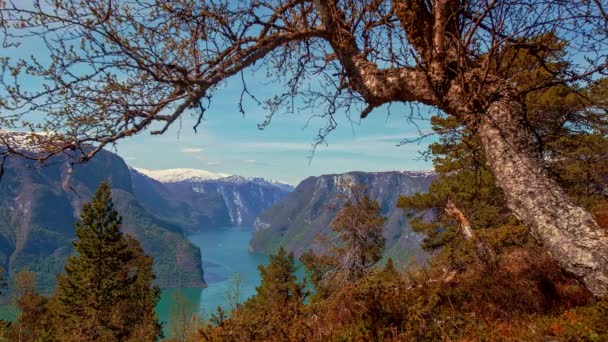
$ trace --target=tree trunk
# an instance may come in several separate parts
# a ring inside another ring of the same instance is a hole
[[[505,96],[490,105],[478,126],[478,133],[486,155],[488,166],[494,174],[498,185],[504,191],[509,208],[530,230],[537,240],[545,246],[559,265],[581,279],[589,290],[596,296],[603,297],[608,296],[608,232],[600,227],[589,213],[572,202],[560,186],[550,178],[547,172],[543,169],[541,161],[532,150],[529,132],[523,121],[524,107],[515,97]]]
[[[475,251],[478,259],[486,272],[493,272],[496,268],[497,264],[496,255],[491,246],[485,241],[479,237],[473,231],[469,220],[459,208],[455,204],[452,200],[449,199],[444,210],[447,214],[459,222],[460,227],[466,240],[472,242],[476,247]]]

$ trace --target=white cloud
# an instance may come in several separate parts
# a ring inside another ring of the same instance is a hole
[[[273,165],[266,162],[261,161],[253,159],[247,159],[245,160],[241,160],[242,163],[250,165],[267,166]]]
[[[204,150],[201,148],[184,148],[180,151],[184,153],[188,153],[193,154],[202,152]]]

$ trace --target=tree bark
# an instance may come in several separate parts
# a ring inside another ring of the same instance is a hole
[[[471,242],[476,246],[475,252],[479,261],[486,271],[491,272],[495,270],[497,265],[496,254],[490,245],[485,241],[479,237],[473,231],[469,220],[459,208],[455,204],[452,200],[449,200],[444,209],[447,214],[459,222],[460,227],[466,240]]]
[[[463,69],[438,70],[442,65],[447,68],[448,64],[433,52],[445,49],[447,42],[442,39],[460,39],[461,35],[457,25],[444,33],[445,37],[435,37],[434,33],[441,34],[449,21],[444,8],[434,7],[438,10],[432,18],[429,8],[423,7],[424,1],[393,0],[392,6],[404,29],[408,43],[415,49],[424,61],[424,66],[381,69],[377,64],[370,62],[360,48],[343,11],[335,0],[319,1],[314,2],[327,33],[328,39],[349,80],[349,87],[360,94],[369,106],[362,112],[362,118],[381,104],[397,101],[408,102],[416,101],[442,109],[447,114],[454,115],[478,134],[487,157],[489,169],[493,172],[499,187],[504,191],[509,208],[530,230],[540,243],[544,244],[561,267],[580,278],[592,293],[601,297],[608,296],[608,233],[601,229],[590,214],[572,202],[564,191],[546,172],[539,157],[534,152],[530,133],[524,121],[525,113],[521,98],[516,97],[511,80],[489,74],[487,66],[480,60],[456,48],[463,45],[454,41],[453,62],[461,59]],[[440,1],[435,4],[449,6],[448,2]],[[446,76],[447,70],[457,75]],[[438,27],[442,32],[430,32]],[[432,36],[437,39],[427,40]]]
[[[535,238],[547,248],[549,252],[562,268],[578,277],[595,296],[604,297],[608,295],[608,233],[598,225],[587,211],[573,203],[564,191],[547,173],[532,148],[529,131],[524,123],[524,107],[516,97],[507,95],[490,104],[483,116],[477,130],[487,158],[488,166],[494,174],[498,185],[504,192],[509,207],[516,216],[528,227]]]

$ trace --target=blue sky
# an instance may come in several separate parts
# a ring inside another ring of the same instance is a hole
[[[295,184],[309,176],[352,171],[425,170],[432,168],[431,163],[423,160],[420,154],[434,138],[428,138],[420,142],[396,146],[405,138],[418,138],[420,131],[427,132],[431,129],[427,120],[418,120],[415,124],[408,120],[410,109],[406,105],[393,104],[389,112],[386,106],[378,109],[365,119],[352,122],[342,113],[337,115],[338,127],[327,139],[328,144],[319,146],[314,156],[310,159],[313,140],[319,129],[325,125],[324,119],[311,118],[315,113],[310,111],[288,114],[278,114],[264,131],[257,128],[267,112],[252,101],[245,102],[245,117],[239,113],[237,103],[240,93],[240,80],[235,79],[214,94],[210,108],[205,114],[205,121],[195,134],[192,128],[196,119],[190,115],[186,115],[162,136],[152,136],[147,132],[120,142],[115,150],[132,166],[151,169],[180,168],[195,168],[247,176],[260,176],[284,181]],[[263,79],[250,75],[248,88],[259,90],[255,93],[262,98],[273,94]]]
[[[205,121],[195,135],[192,128],[196,119],[187,114],[162,136],[151,136],[148,132],[120,141],[114,150],[131,166],[152,169],[181,168],[197,168],[217,172],[271,178],[295,184],[309,176],[352,171],[425,170],[432,168],[431,163],[421,159],[420,154],[435,137],[428,138],[420,142],[397,146],[405,138],[415,138],[422,132],[430,131],[429,120],[419,120],[414,124],[407,119],[411,111],[410,107],[402,104],[392,104],[390,117],[386,106],[377,109],[363,121],[350,122],[343,113],[337,115],[338,127],[327,139],[328,146],[319,146],[313,158],[310,158],[313,140],[319,129],[325,125],[323,119],[309,119],[320,112],[308,111],[300,113],[277,115],[265,130],[258,130],[258,123],[262,122],[267,112],[253,101],[245,102],[246,116],[242,116],[237,106],[241,90],[239,78],[230,80],[214,94],[210,108],[205,115]],[[0,55],[18,58],[34,55],[41,61],[45,61],[44,49],[40,50],[39,41],[30,38],[17,48],[7,49]],[[269,84],[267,79],[250,72],[245,72],[249,87],[261,100],[270,96],[281,90],[276,90],[276,84]]]
[[[308,176],[355,171],[425,170],[432,169],[431,163],[422,159],[420,154],[437,136],[432,136],[421,141],[398,146],[403,139],[412,139],[420,136],[420,132],[430,132],[429,119],[412,121],[408,119],[412,110],[409,105],[393,104],[388,112],[388,106],[378,108],[362,121],[355,115],[354,120],[349,120],[344,113],[337,113],[338,128],[327,137],[327,145],[320,145],[311,159],[312,143],[320,128],[325,127],[325,119],[312,117],[323,112],[323,108],[287,114],[277,114],[270,125],[263,130],[258,130],[258,124],[264,120],[267,111],[252,100],[244,102],[245,116],[240,113],[237,104],[241,91],[241,79],[235,78],[227,81],[224,86],[216,91],[211,102],[211,107],[205,112],[205,120],[195,134],[193,127],[196,120],[192,113],[186,113],[162,136],[148,134],[152,129],[119,142],[112,151],[118,153],[131,166],[150,169],[185,168],[195,168],[224,173],[270,178],[288,182],[295,185]],[[246,71],[248,87],[259,98],[263,100],[281,91],[276,84],[268,85],[268,80]],[[10,51],[8,55],[14,58],[26,56],[36,51],[35,44],[30,42],[17,50]],[[419,112],[428,117],[428,109],[421,107]],[[37,58],[44,59],[38,53]]]

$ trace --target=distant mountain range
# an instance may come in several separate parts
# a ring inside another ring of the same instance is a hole
[[[388,218],[384,232],[387,242],[385,254],[403,262],[412,256],[423,259],[427,256],[420,248],[421,236],[411,231],[403,213],[395,207],[398,196],[427,191],[431,181],[437,176],[432,172],[355,172],[306,178],[295,189],[287,183],[261,178],[250,178],[193,169],[146,170],[128,167],[120,157],[107,151],[102,151],[89,162],[75,166],[72,175],[68,177],[69,156],[54,157],[42,164],[14,156],[8,157],[5,162],[4,174],[0,182],[0,264],[10,276],[21,270],[26,269],[36,272],[42,292],[49,292],[54,286],[56,274],[63,271],[63,265],[72,251],[71,242],[74,238],[74,223],[79,216],[82,204],[89,200],[100,182],[110,180],[116,208],[123,217],[123,230],[140,241],[145,251],[154,257],[154,269],[158,284],[164,287],[192,287],[205,286],[199,248],[187,240],[186,236],[201,230],[234,225],[254,228],[255,232],[250,244],[250,251],[272,253],[280,246],[284,246],[298,255],[310,248],[322,252],[324,248],[315,237],[330,234],[329,225],[338,208],[329,205],[335,203],[337,196],[347,191],[346,183],[363,185],[370,197],[380,202],[384,215]],[[18,148],[28,148],[28,135],[0,131],[1,140],[11,139]]]
[[[422,262],[427,256],[420,246],[422,236],[412,231],[403,212],[395,207],[399,195],[411,195],[415,193],[428,191],[431,181],[437,177],[433,171],[421,172],[396,172],[353,172],[315,177],[310,177],[301,182],[286,198],[262,213],[254,224],[255,233],[250,243],[250,251],[270,254],[282,246],[298,255],[310,248],[318,252],[323,252],[326,248],[316,237],[332,235],[329,226],[341,204],[338,195],[349,195],[347,184],[362,185],[366,194],[380,203],[383,214],[387,219],[384,229],[386,244],[385,256],[393,257],[396,261],[407,262],[411,256]],[[418,213],[431,217],[433,213]]]
[[[177,199],[187,199],[191,202],[192,198],[201,197],[207,198],[219,195],[223,201],[227,211],[228,218],[217,216],[212,226],[216,226],[222,222],[226,225],[243,226],[252,226],[256,218],[261,212],[284,198],[293,190],[293,186],[283,182],[261,178],[248,178],[234,175],[218,174],[202,170],[190,169],[149,170],[143,169],[131,169],[134,178],[146,176],[162,184],[167,192],[163,192],[161,197]],[[149,201],[149,196],[141,194],[140,199],[145,202]],[[143,188],[150,188],[149,183]],[[173,215],[173,209],[169,212]]]
[[[133,168],[138,172],[158,181],[162,183],[176,183],[185,181],[190,182],[198,182],[223,178],[230,176],[230,174],[219,173],[215,173],[205,170],[185,168],[178,168],[159,170],[152,170],[140,168]]]

